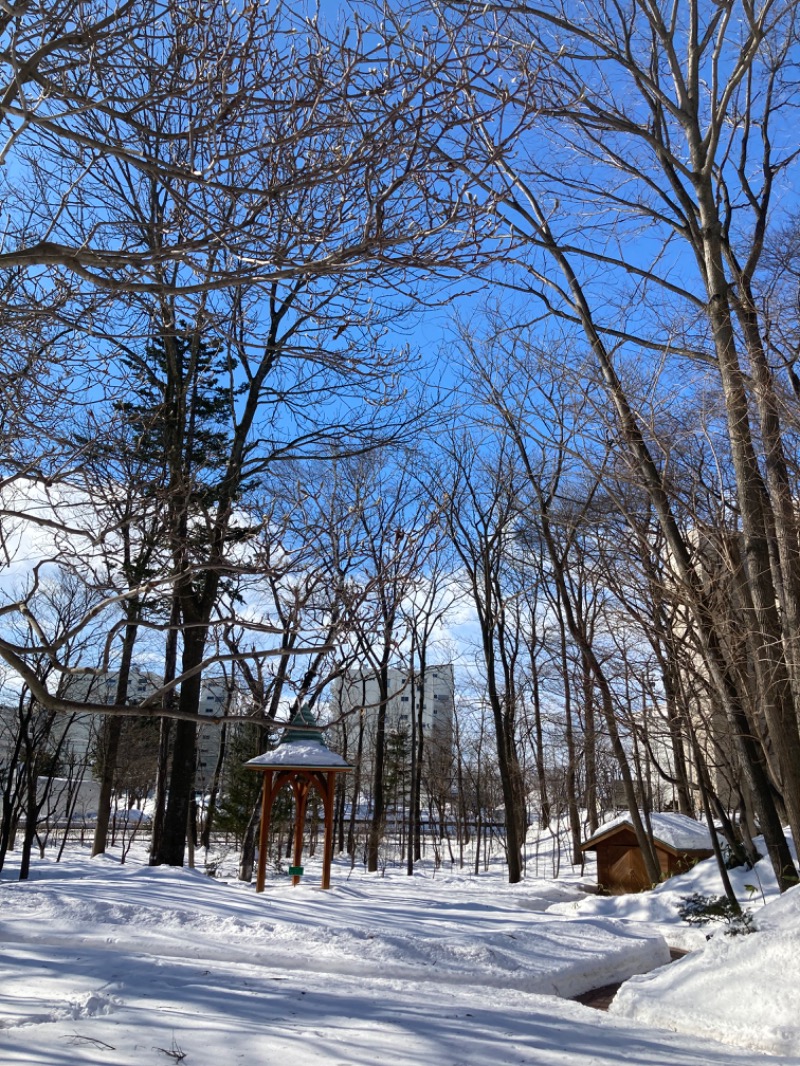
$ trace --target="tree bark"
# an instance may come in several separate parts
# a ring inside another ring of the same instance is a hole
[[[108,830],[111,813],[112,799],[123,721],[121,717],[111,716],[104,719],[102,730],[102,770],[98,802],[97,819],[94,835],[92,851],[93,857],[106,851]],[[133,651],[138,632],[138,620],[129,620],[125,628],[116,689],[115,703],[119,705],[128,704],[128,690]]]

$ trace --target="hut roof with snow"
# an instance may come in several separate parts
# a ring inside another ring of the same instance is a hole
[[[659,843],[676,852],[700,850],[712,851],[712,842],[706,826],[683,814],[668,812],[666,813],[654,813],[649,816],[654,842]],[[620,825],[633,829],[629,814],[624,814],[602,825],[583,845],[584,850],[591,848],[599,841],[614,833]]]

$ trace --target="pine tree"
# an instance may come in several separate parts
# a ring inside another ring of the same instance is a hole
[[[178,648],[173,628],[165,660],[165,684],[176,677],[179,650],[183,672],[194,671],[203,660],[210,616],[223,582],[219,565],[227,543],[242,533],[230,519],[232,506],[242,491],[241,468],[231,470],[237,389],[233,381],[233,366],[217,344],[206,341],[198,331],[185,327],[152,340],[143,358],[127,357],[131,386],[130,398],[118,404],[118,410],[134,434],[136,447],[157,473],[148,490],[163,504],[165,528],[173,579],[170,619],[182,636],[182,648]],[[169,776],[170,788],[166,788],[166,764],[170,725],[163,721],[163,763],[159,774],[151,862],[179,864],[183,853],[188,807],[194,785],[196,752],[196,723],[180,720],[174,728]],[[177,698],[182,710],[197,714],[202,674],[195,672],[183,682]]]

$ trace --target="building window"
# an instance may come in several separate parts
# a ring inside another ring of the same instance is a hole
[[[405,703],[409,702],[409,697],[407,696],[401,696],[401,702]]]

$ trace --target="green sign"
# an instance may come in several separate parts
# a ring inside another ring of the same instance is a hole
[[[304,867],[300,866],[290,866],[288,871],[290,876],[302,876],[304,872]]]

